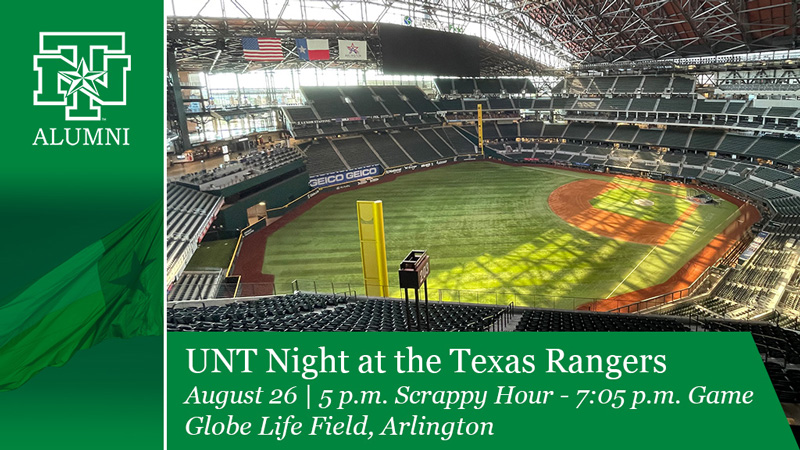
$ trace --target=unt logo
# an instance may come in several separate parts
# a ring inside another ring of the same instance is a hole
[[[65,107],[65,120],[101,121],[101,107],[125,105],[127,73],[130,69],[130,56],[125,54],[125,32],[40,32],[39,54],[34,56],[34,69],[38,74],[38,86],[34,94],[34,105]]]

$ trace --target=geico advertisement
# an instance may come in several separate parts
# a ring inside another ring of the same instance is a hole
[[[373,166],[356,169],[328,174],[316,177],[310,178],[309,183],[310,187],[324,187],[378,175],[383,171],[380,165]]]

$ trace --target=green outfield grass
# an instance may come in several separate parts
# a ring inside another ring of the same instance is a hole
[[[186,270],[195,270],[207,268],[227,268],[235,249],[238,239],[229,239],[206,242],[202,242],[192,257],[187,266]]]
[[[438,300],[440,288],[445,298],[456,298],[455,290],[501,291],[516,294],[518,303],[540,306],[573,307],[581,302],[566,297],[604,298],[664,282],[739,214],[734,204],[722,201],[719,206],[700,206],[664,246],[658,248],[596,236],[567,224],[548,208],[548,195],[559,186],[582,178],[612,179],[605,176],[536,167],[515,167],[476,161],[401,176],[397,180],[331,196],[273,234],[267,241],[263,272],[274,274],[279,285],[288,285],[293,280],[316,280],[320,285],[351,286],[363,294],[355,202],[359,200],[383,200],[391,293],[397,296],[397,268],[402,258],[412,249],[427,249],[431,257],[430,295]],[[657,214],[646,208],[640,218],[666,221],[681,214],[688,204],[683,198],[635,191],[636,198],[646,197],[658,202]],[[632,195],[620,188],[598,200],[604,208],[631,215],[638,212],[626,206]],[[619,179],[618,184],[682,196],[686,194],[683,188],[640,181]],[[480,296],[464,291],[461,300],[493,302],[493,295]]]

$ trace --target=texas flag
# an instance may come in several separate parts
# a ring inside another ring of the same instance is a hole
[[[296,39],[296,50],[300,59],[307,60],[330,60],[330,54],[328,39],[307,39]]]

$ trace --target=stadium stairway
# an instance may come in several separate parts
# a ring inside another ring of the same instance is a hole
[[[364,140],[366,144],[378,159],[381,163],[384,168],[390,167],[373,146],[367,139],[364,139]]]
[[[522,317],[522,313],[516,313],[513,314],[508,322],[505,326],[501,331],[506,332],[511,332],[516,331],[518,325]]]
[[[340,151],[336,146],[333,140],[330,141],[331,146],[336,154],[345,166],[348,169],[352,169],[348,163],[342,155]]]

